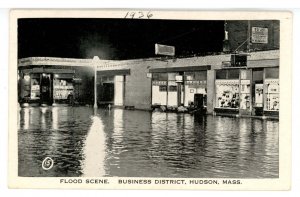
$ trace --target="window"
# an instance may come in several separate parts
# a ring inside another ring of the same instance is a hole
[[[168,77],[167,73],[153,73],[152,75],[152,79],[155,81],[167,81]]]
[[[217,70],[216,73],[216,79],[239,79],[239,69],[232,69],[228,70]]]
[[[167,86],[163,85],[159,86],[159,91],[162,92],[166,92],[167,90]]]
[[[176,92],[177,90],[177,86],[169,86],[169,92]]]
[[[265,78],[278,79],[279,77],[279,68],[266,68],[265,71]]]
[[[216,107],[223,108],[238,108],[239,106],[239,80],[216,80]]]

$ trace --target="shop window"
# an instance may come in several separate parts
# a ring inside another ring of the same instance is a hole
[[[166,92],[167,90],[167,86],[163,85],[164,86],[159,86],[159,91],[162,92]]]
[[[221,108],[239,108],[239,80],[216,80],[216,107]]]
[[[72,79],[54,79],[53,82],[53,87],[54,87],[53,91],[54,99],[57,100],[67,100],[70,95],[74,95],[74,89]]]
[[[216,79],[239,79],[239,74],[240,70],[238,69],[234,69],[230,70],[217,70],[216,73]]]
[[[239,74],[240,70],[238,69],[234,69],[236,70],[227,70],[228,74],[228,78],[226,79],[239,79]]]
[[[250,80],[241,80],[240,101],[240,109],[250,110],[250,105],[251,101],[250,98],[251,94],[250,96],[251,89]]]
[[[253,75],[253,82],[256,83],[262,83],[263,81],[263,70],[254,70],[252,71]]]
[[[177,86],[169,86],[169,92],[176,92],[177,90]]]
[[[175,81],[176,80],[176,76],[180,74],[178,73],[168,73],[168,80],[171,81]]]
[[[227,79],[227,70],[216,70],[216,79]]]
[[[207,72],[205,71],[201,72],[195,72],[195,80],[200,80],[198,81],[207,80]]]
[[[265,84],[264,82],[266,92],[265,97],[265,110],[272,111],[278,111],[279,109],[279,80],[277,79],[265,79]]]
[[[38,74],[32,74],[31,77],[31,89],[30,98],[33,100],[40,99],[40,75]]]
[[[167,73],[153,73],[152,76],[152,80],[157,81],[167,81],[168,77]]]
[[[266,68],[265,71],[265,78],[278,79],[279,77],[279,68]]]

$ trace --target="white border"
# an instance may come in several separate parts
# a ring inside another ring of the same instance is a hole
[[[9,166],[10,180],[9,185],[14,188],[18,187],[33,188],[86,188],[93,189],[100,188],[113,189],[117,188],[122,189],[150,189],[154,188],[159,189],[225,189],[229,190],[242,189],[246,190],[250,189],[261,190],[271,189],[275,190],[282,189],[289,189],[290,185],[289,175],[290,173],[290,132],[288,131],[290,126],[290,107],[282,103],[280,111],[280,143],[279,147],[280,163],[280,175],[279,179],[256,179],[255,181],[247,179],[243,179],[243,185],[224,185],[221,187],[214,185],[209,185],[197,187],[193,185],[138,185],[126,185],[126,188],[121,185],[117,185],[117,178],[110,178],[111,185],[89,185],[59,184],[58,178],[26,178],[17,176],[17,134],[16,130],[17,120],[15,112],[17,112],[17,97],[16,90],[10,88],[10,98],[9,109],[11,110],[9,122],[10,130],[9,137],[10,143]],[[291,52],[291,32],[289,31],[291,27],[291,14],[279,12],[239,12],[235,11],[227,12],[201,12],[191,11],[187,12],[183,11],[152,11],[154,18],[165,19],[195,19],[218,20],[238,19],[243,20],[256,19],[262,19],[266,20],[271,19],[281,19],[281,38],[280,42],[281,48],[281,52],[280,65],[287,65],[282,68],[279,75],[282,80],[291,76],[290,70]],[[15,10],[11,11],[11,21],[10,25],[11,29],[10,48],[10,87],[17,87],[17,78],[16,74],[17,66],[17,18],[38,17],[79,17],[83,18],[90,17],[102,17],[123,18],[126,11],[122,10],[70,10]],[[282,90],[281,99],[286,100],[291,100],[289,81],[281,81]],[[284,114],[284,119],[282,118]]]

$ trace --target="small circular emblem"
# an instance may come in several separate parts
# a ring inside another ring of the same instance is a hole
[[[42,164],[42,168],[45,170],[50,170],[53,166],[54,162],[53,159],[49,158],[51,157],[47,157],[43,160]]]

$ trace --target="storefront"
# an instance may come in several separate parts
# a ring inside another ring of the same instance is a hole
[[[261,116],[265,115],[270,116],[279,116],[279,67],[273,67],[271,68],[265,68],[245,69],[241,68],[233,69],[224,69],[216,70],[215,83],[215,106],[214,111],[218,114],[228,114],[251,115]]]
[[[97,72],[97,94],[98,102],[97,100],[98,105],[102,105],[105,106],[109,105],[118,106],[124,106],[125,97],[126,81],[126,77],[131,74],[130,73],[130,69],[123,69],[119,70],[113,70],[101,71],[101,70]]]
[[[34,68],[28,69],[19,70],[19,102],[21,103],[44,104],[51,105],[55,103],[69,103],[73,101],[74,97],[74,89],[73,80],[75,71],[71,69],[55,69]]]
[[[170,109],[175,109],[180,106],[197,108],[206,108],[207,98],[207,67],[204,68],[199,66],[193,69],[189,68],[178,68],[172,69],[178,72],[152,72],[152,107],[165,106]],[[164,71],[159,69],[154,71]]]

